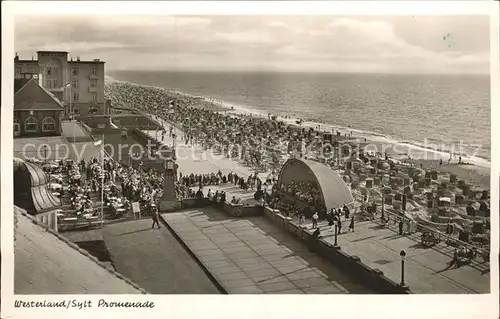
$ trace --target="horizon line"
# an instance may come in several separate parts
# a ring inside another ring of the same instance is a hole
[[[227,69],[213,70],[201,69],[197,70],[189,69],[150,69],[146,68],[144,69],[107,69],[105,73],[118,72],[160,72],[183,73],[279,73],[302,74],[338,74],[361,75],[433,75],[468,76],[491,76],[491,72],[466,72],[462,73],[458,72],[417,72],[413,71],[403,72],[378,71],[369,72],[365,71],[361,72],[339,71],[328,71],[284,70],[268,70],[264,69],[260,70],[233,70]]]

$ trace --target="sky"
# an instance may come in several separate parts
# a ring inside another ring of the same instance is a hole
[[[58,50],[69,51],[72,56],[87,59],[99,58],[106,62],[106,70],[255,71],[395,73],[489,73],[489,18],[485,16],[257,16],[156,16],[82,15],[78,16],[34,15],[15,17],[15,49],[21,59],[31,59],[37,50]]]

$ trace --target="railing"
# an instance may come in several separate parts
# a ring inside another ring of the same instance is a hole
[[[375,222],[382,225],[387,228],[393,230],[398,231],[396,223],[391,223],[390,219],[398,221],[409,222],[414,223],[416,231],[413,232],[405,236],[410,238],[420,243],[421,239],[418,233],[422,233],[423,231],[431,233],[437,236],[438,239],[441,240],[449,241],[456,244],[458,246],[463,246],[470,249],[474,248],[479,253],[485,256],[489,256],[490,252],[482,248],[476,246],[472,244],[462,241],[455,237],[445,234],[430,227],[423,225],[408,218],[404,216],[394,213],[387,209],[384,209],[384,215],[386,222],[381,221],[381,217],[373,219]],[[433,248],[445,255],[452,257],[453,255],[453,251],[445,251],[439,248],[436,244]],[[489,269],[489,260],[485,260],[482,264]],[[475,262],[474,265],[479,266],[480,262]],[[387,221],[387,216],[390,216],[389,221]]]

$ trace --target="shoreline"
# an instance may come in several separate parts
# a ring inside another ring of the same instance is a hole
[[[373,134],[347,128],[342,128],[332,124],[326,124],[304,121],[300,125],[296,123],[297,119],[289,117],[276,116],[276,120],[295,127],[307,128],[311,128],[317,131],[330,132],[336,129],[344,138],[344,134],[350,135],[350,141],[370,147],[374,147],[376,151],[385,150],[389,158],[403,162],[413,163],[427,169],[436,169],[441,172],[454,174],[465,180],[469,181],[480,187],[490,189],[491,164],[488,160],[477,157],[462,157],[462,164],[458,164],[458,155],[451,158],[451,163],[447,164],[451,153],[431,149],[403,142],[403,143],[388,139],[382,134]],[[170,89],[124,81],[117,80],[110,77],[106,77],[105,85],[110,85],[114,83],[120,84],[124,84],[157,90],[173,95],[177,97],[199,100],[200,103],[196,103],[190,107],[197,108],[203,108],[215,112],[219,112],[238,117],[245,117],[249,116],[267,121],[272,121],[269,117],[257,111],[252,111],[234,107],[234,105],[206,97],[199,96]],[[443,165],[438,165],[441,158]],[[407,156],[410,155],[411,159]]]
[[[432,159],[442,159],[447,162],[451,152],[462,156],[464,162],[483,167],[491,168],[491,158],[483,155],[470,154],[478,151],[479,149],[473,151],[465,149],[466,144],[437,142],[431,139],[423,142],[414,141],[406,139],[401,139],[382,133],[367,131],[361,129],[348,127],[316,120],[302,119],[302,125],[295,122],[300,119],[294,115],[285,115],[270,113],[271,115],[276,116],[276,120],[282,121],[287,124],[300,127],[317,129],[319,125],[321,131],[328,131],[326,132],[338,131],[343,135],[352,133],[352,137],[356,138],[365,139],[370,142],[397,145],[397,152],[392,153],[393,157],[398,156],[403,160],[403,155],[411,154],[413,157],[418,156],[422,153],[428,153],[433,154]],[[268,113],[252,108],[248,106],[240,105],[207,96],[202,96],[184,92],[174,89],[119,80],[106,76],[105,83],[125,83],[160,90],[183,97],[198,99],[204,104],[200,106],[216,112],[224,112],[238,116],[251,116],[264,119],[268,118]]]

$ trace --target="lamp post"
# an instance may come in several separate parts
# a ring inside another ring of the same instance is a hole
[[[400,285],[401,287],[405,287],[406,286],[404,280],[404,272],[405,268],[404,267],[406,252],[403,250],[400,251],[401,263],[401,281]]]
[[[385,223],[385,217],[384,212],[385,204],[384,206],[385,202],[384,204],[385,197],[384,199],[384,194],[383,189],[384,191],[384,185],[381,185],[381,202],[382,200],[381,207],[381,217],[382,223]]]
[[[73,117],[72,110],[72,91],[71,82],[69,82],[65,84],[64,87],[69,87],[69,109],[70,119],[71,121]]]
[[[44,152],[44,162],[47,162],[47,146],[45,145],[43,146]]]
[[[341,247],[338,244],[337,238],[338,232],[338,220],[335,220],[334,227],[334,247],[335,249],[339,249]]]
[[[173,144],[173,150],[175,155],[176,143],[176,135],[174,132],[172,135],[173,142],[172,146]]]

